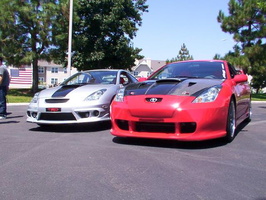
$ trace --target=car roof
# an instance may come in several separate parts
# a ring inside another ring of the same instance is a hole
[[[224,60],[185,60],[183,61],[177,61],[172,63],[174,63],[187,62],[227,62]],[[167,63],[170,64],[171,64],[171,63]]]
[[[98,71],[118,71],[116,72],[121,71],[125,71],[127,70],[119,69],[94,69],[90,70],[86,70],[81,72],[85,72]]]

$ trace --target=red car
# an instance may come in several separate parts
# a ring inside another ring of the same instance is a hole
[[[230,143],[235,137],[235,129],[241,122],[251,117],[251,89],[247,81],[247,76],[241,71],[237,70],[227,62],[222,60],[211,60],[209,61],[185,61],[168,64],[164,66],[155,72],[145,81],[131,84],[119,90],[111,105],[111,119],[112,123],[111,134],[120,137],[134,137],[149,138],[170,139],[186,141],[196,141],[205,140],[223,137]]]

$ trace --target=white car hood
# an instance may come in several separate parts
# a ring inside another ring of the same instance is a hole
[[[46,89],[40,92],[39,97],[40,98],[69,98],[73,99],[74,98],[83,99],[95,92],[102,89],[108,89],[112,88],[114,89],[118,87],[117,85],[107,84],[90,84],[86,85],[72,85],[70,86],[66,85],[62,85],[52,88]]]

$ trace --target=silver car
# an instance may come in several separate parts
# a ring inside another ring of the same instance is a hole
[[[35,94],[27,109],[27,122],[36,123],[40,125],[67,124],[95,122],[100,121],[110,120],[110,104],[119,89],[131,83],[137,82],[137,79],[128,72],[124,70],[106,69],[101,69],[99,70],[90,70],[76,73],[70,77],[60,85],[56,87],[43,90],[40,92]]]

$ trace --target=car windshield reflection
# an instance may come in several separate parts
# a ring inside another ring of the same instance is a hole
[[[61,85],[68,86],[73,85],[77,85],[96,84],[116,84],[117,74],[117,72],[115,71],[93,71],[89,72],[81,72],[76,74],[72,76],[61,84]]]
[[[149,79],[154,80],[158,80],[170,78],[193,78],[214,79],[225,79],[226,75],[224,66],[222,62],[207,62],[201,61],[199,62],[186,62],[172,63],[167,65],[160,70],[149,78]]]

